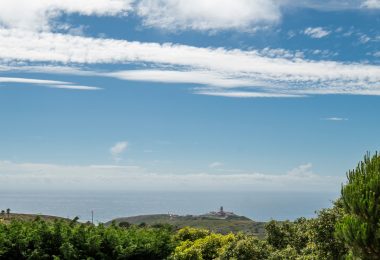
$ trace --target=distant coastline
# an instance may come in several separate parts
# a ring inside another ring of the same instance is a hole
[[[112,191],[25,191],[0,191],[0,204],[3,209],[9,208],[14,212],[59,216],[70,219],[78,216],[81,221],[91,221],[91,211],[94,211],[94,223],[104,223],[120,217],[170,213],[180,215],[201,215],[211,210],[218,211],[218,206],[223,205],[226,211],[233,211],[238,215],[245,216],[255,221],[268,221],[272,219],[283,220],[293,220],[301,216],[309,218],[315,216],[315,210],[330,207],[332,201],[338,197],[339,193],[315,193],[309,192],[305,193],[293,192],[243,192],[239,193],[221,192],[153,192]]]
[[[154,214],[134,216],[128,216],[114,219],[103,223],[107,226],[114,224],[122,226],[136,225],[143,226],[170,225],[177,229],[188,227],[207,229],[213,232],[225,234],[232,232],[235,233],[242,232],[260,237],[264,237],[265,233],[265,222],[256,222],[247,217],[237,215],[232,212],[224,212],[223,207],[218,211],[211,211],[211,212],[199,215],[191,215],[163,214]],[[32,221],[39,217],[41,220],[52,222],[56,220],[71,221],[71,219],[58,216],[54,216],[38,214],[14,213],[10,213],[9,215],[5,214],[0,216],[0,222],[6,223],[15,220]],[[84,222],[79,219],[78,219],[79,222]],[[84,221],[90,223],[92,222],[86,221]]]

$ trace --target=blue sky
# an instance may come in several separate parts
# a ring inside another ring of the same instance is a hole
[[[353,168],[366,152],[378,150],[379,138],[376,130],[380,125],[378,114],[380,107],[380,0],[359,1],[213,0],[166,0],[93,0],[90,4],[86,1],[40,1],[10,0],[0,2],[0,180],[10,189],[84,189],[189,190],[247,190],[338,191],[348,169]]]

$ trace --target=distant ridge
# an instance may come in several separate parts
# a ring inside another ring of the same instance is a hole
[[[184,216],[172,214],[157,214],[133,216],[117,218],[104,224],[109,225],[113,223],[118,225],[125,226],[129,224],[138,225],[146,225],[169,224],[179,229],[187,226],[191,227],[207,229],[214,232],[226,234],[231,232],[235,233],[242,232],[258,236],[263,237],[265,233],[265,222],[256,222],[244,216],[237,215],[232,212],[225,212],[222,206],[218,212],[212,211],[208,213],[200,215],[184,215]]]
[[[12,220],[16,220],[31,221],[37,218],[39,218],[45,221],[53,221],[58,220],[71,221],[71,219],[61,217],[57,216],[44,215],[40,214],[35,214],[15,213],[10,213],[9,216],[6,214],[0,215],[0,222],[8,222]]]

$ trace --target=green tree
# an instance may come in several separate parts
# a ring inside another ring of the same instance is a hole
[[[344,207],[346,214],[338,224],[336,234],[350,249],[354,257],[365,259],[380,259],[380,157],[377,153],[371,157],[368,153],[355,169],[348,172],[347,175],[348,181],[342,188],[341,192]]]
[[[255,237],[242,234],[238,234],[236,238],[229,243],[222,251],[220,258],[220,260],[260,260],[267,259],[271,253],[272,249],[265,240],[261,240]]]
[[[289,245],[288,246],[280,250],[275,251],[271,253],[271,255],[267,258],[270,260],[303,260],[308,259],[304,256],[300,256],[294,248]],[[312,259],[314,260],[313,258],[310,259]],[[316,260],[317,260],[316,258],[315,259]]]
[[[119,222],[119,227],[126,228],[132,227],[130,226],[132,225],[128,222],[124,221],[120,223]]]
[[[336,225],[340,220],[343,216],[344,212],[342,200],[338,199],[334,204],[333,208],[323,209],[318,212],[318,216],[310,221],[310,238],[313,248],[315,252],[319,259],[339,259],[343,256],[347,254],[347,249],[342,241],[338,239],[335,235]]]
[[[266,239],[270,245],[277,249],[282,249],[286,247],[289,244],[290,228],[291,223],[288,221],[281,223],[274,220],[272,220],[267,223],[265,227],[266,231]]]
[[[10,215],[10,211],[12,211],[8,208],[7,207],[6,211],[8,219],[9,219]]]
[[[269,244],[276,249],[281,250],[290,246],[295,249],[298,253],[306,246],[310,239],[309,235],[310,229],[309,225],[309,221],[304,218],[299,218],[293,222],[289,221],[278,222],[273,220],[267,223],[266,228],[266,238]]]
[[[138,226],[138,227],[143,228],[147,226],[148,225],[144,222],[141,222]]]

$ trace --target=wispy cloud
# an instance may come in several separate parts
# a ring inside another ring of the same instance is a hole
[[[61,81],[48,80],[40,79],[26,78],[6,77],[0,77],[0,83],[11,83],[30,84],[39,85],[51,88],[63,89],[78,90],[101,90],[101,88],[97,87],[88,86],[74,85],[74,83],[67,82]]]
[[[330,121],[348,121],[348,118],[336,117],[326,117],[328,118],[324,118],[321,120]]]
[[[214,169],[214,168],[218,168],[224,165],[223,163],[219,162],[213,162],[209,164],[209,168]]]
[[[87,86],[75,85],[51,85],[47,87],[60,89],[77,90],[85,90],[89,91],[96,90],[102,90],[102,88],[96,87]]]
[[[359,36],[359,41],[360,43],[365,44],[370,41],[371,41],[371,39],[368,35],[360,33]]]
[[[136,190],[145,191],[149,190],[172,191],[253,191],[336,191],[344,180],[346,176],[335,177],[318,175],[312,172],[311,164],[302,165],[286,173],[280,175],[256,173],[241,173],[215,174],[205,173],[183,174],[158,174],[147,170],[138,166],[106,165],[64,165],[33,163],[17,163],[9,161],[0,161],[0,181],[4,187],[22,189],[59,189],[64,190],[71,189],[90,190],[88,189],[105,190]]]
[[[315,175],[312,171],[312,164],[310,163],[306,163],[308,164],[303,164],[291,170],[287,173],[287,175],[296,177],[305,178],[310,177]]]
[[[380,0],[364,0],[363,4],[362,2],[362,7],[372,9],[380,9]]]
[[[294,95],[290,94],[274,93],[256,92],[240,91],[210,90],[205,89],[207,90],[195,90],[194,92],[195,94],[211,96],[223,97],[236,98],[296,98],[305,97],[302,95],[297,95],[299,94]]]
[[[209,71],[194,70],[190,71],[168,70],[156,70],[146,69],[144,70],[129,70],[113,72],[104,75],[104,76],[109,75],[108,76],[117,78],[125,80],[144,81],[158,82],[173,83],[189,83],[206,85],[222,87],[230,87],[247,86],[252,85],[252,80],[242,79],[230,77],[217,72]]]
[[[25,83],[30,84],[49,85],[54,85],[71,84],[68,82],[51,80],[36,79],[30,78],[25,78],[7,77],[0,77],[0,82],[15,83]]]
[[[148,69],[106,72],[83,71],[79,69],[63,69],[61,73],[77,73],[83,75],[93,75],[119,78],[129,80],[190,83],[208,85],[204,90],[195,89],[196,94],[244,97],[286,97],[333,94],[380,95],[380,66],[357,63],[347,63],[324,60],[309,60],[298,56],[284,57],[283,52],[276,56],[274,52],[267,54],[257,50],[247,51],[237,49],[233,50],[196,47],[169,43],[165,44],[134,42],[110,39],[96,39],[87,37],[47,33],[37,33],[14,30],[0,29],[0,60],[26,61],[30,64],[34,62],[49,64],[53,63],[62,65],[61,67],[80,64],[117,64],[132,63],[137,66],[144,64]],[[227,88],[244,88],[232,92]],[[59,69],[51,70],[58,74]],[[156,67],[153,71],[150,67]]]
[[[120,161],[120,155],[126,150],[128,146],[128,142],[124,141],[123,141],[115,143],[110,149],[110,152],[115,161]]]
[[[321,27],[314,27],[316,28],[309,27],[304,30],[304,34],[310,36],[311,38],[315,38],[319,39],[328,36],[331,32]]]
[[[325,11],[332,11],[349,10],[361,8],[361,3],[366,0],[304,0],[300,1],[288,0],[284,0],[279,2],[289,7],[296,8],[304,8],[320,10]]]

